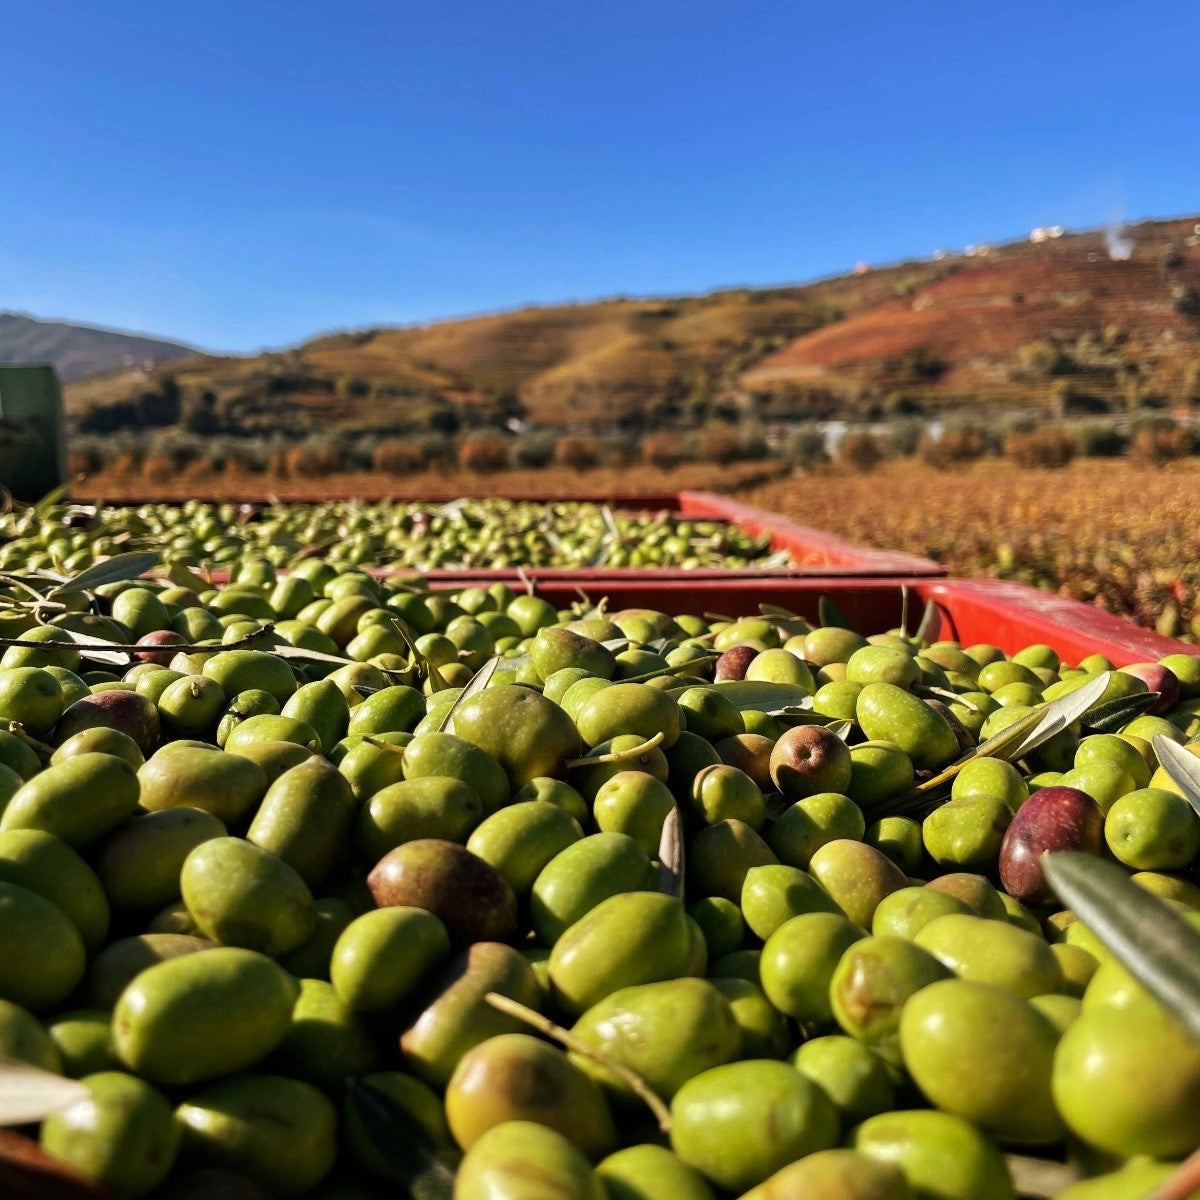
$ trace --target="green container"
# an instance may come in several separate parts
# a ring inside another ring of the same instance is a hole
[[[52,365],[0,366],[0,481],[18,501],[34,502],[67,480],[62,396],[58,379]]]

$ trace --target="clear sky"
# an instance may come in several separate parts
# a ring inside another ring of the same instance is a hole
[[[4,47],[0,128],[0,308],[159,333],[220,350],[282,346],[329,329],[412,322],[541,302],[795,281],[981,241],[1023,235],[1035,224],[1099,225],[1113,218],[1175,215],[1200,209],[1200,107],[1196,86],[1196,0],[953,1],[809,0],[381,0],[203,0],[0,0]]]

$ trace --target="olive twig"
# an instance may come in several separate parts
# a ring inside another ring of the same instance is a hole
[[[507,1015],[522,1021],[576,1053],[595,1061],[621,1079],[651,1110],[662,1132],[669,1133],[672,1126],[671,1114],[668,1108],[643,1079],[632,1070],[577,1038],[569,1031],[553,1022],[535,1010],[499,993],[489,992],[485,999],[488,1004]]]
[[[170,651],[174,653],[211,652],[221,652],[245,647],[275,631],[273,623],[268,622],[245,636],[228,643],[178,643],[156,644],[141,643],[127,644],[112,643],[99,639],[80,641],[71,640],[37,641],[26,639],[0,637],[0,646],[11,646],[41,650],[66,649],[78,651],[85,657],[94,651],[113,652],[156,652]]]
[[[8,732],[26,744],[37,753],[40,758],[48,760],[54,752],[54,747],[40,741],[27,733],[22,724],[17,721],[8,721],[5,726]]]
[[[639,744],[623,750],[610,752],[602,755],[585,756],[568,761],[565,766],[569,770],[587,766],[592,766],[604,764],[618,763],[635,759],[644,753],[657,747],[664,739],[664,733],[660,730],[650,738]]]

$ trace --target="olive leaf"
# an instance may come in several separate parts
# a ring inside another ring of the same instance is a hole
[[[637,675],[621,678],[620,683],[633,683],[644,682],[667,675],[684,674],[691,673],[693,668],[700,667],[713,663],[721,656],[716,653],[712,653],[689,660],[685,662],[660,668]]]
[[[274,656],[288,660],[323,662],[337,665],[339,667],[360,665],[357,660],[282,643],[272,646],[268,652]],[[405,672],[388,668],[377,668],[385,675],[391,677],[401,677]],[[273,627],[265,626],[260,630],[255,632],[250,638],[258,638]],[[226,650],[234,648],[234,643],[212,647],[218,650]]]
[[[908,638],[908,618],[910,595],[910,588],[905,584],[900,584],[901,596],[901,611],[899,624],[898,628],[902,637]]]
[[[1080,1171],[1076,1165],[1022,1155],[1008,1154],[1005,1159],[1016,1194],[1028,1200],[1051,1200],[1080,1178]]]
[[[1161,734],[1156,734],[1152,742],[1153,748],[1161,765],[1199,816],[1200,814],[1200,758],[1193,754],[1189,750]]]
[[[937,640],[941,629],[941,610],[935,601],[931,599],[927,603],[920,623],[914,636],[917,642],[928,645]]]
[[[683,900],[684,896],[685,858],[685,846],[681,813],[678,804],[674,804],[666,817],[661,834],[658,854],[659,858],[658,890],[667,895]]]
[[[813,704],[812,694],[805,688],[797,684],[750,680],[725,680],[712,685],[740,710],[749,709],[773,714],[786,709],[812,710]]]
[[[844,742],[848,740],[853,731],[857,728],[855,722],[848,720],[837,720],[825,726],[826,729]]]
[[[852,632],[859,632],[844,614],[835,602],[828,595],[820,595],[818,602],[819,623],[823,627],[834,627],[846,629]]]
[[[403,1105],[364,1078],[350,1083],[346,1096],[346,1105],[350,1116],[357,1121],[370,1142],[374,1169],[383,1168],[386,1177],[402,1185],[413,1200],[452,1200],[455,1172],[459,1159],[457,1154],[436,1144],[425,1128]]]
[[[921,782],[908,792],[885,803],[876,810],[879,817],[909,814],[928,805],[936,792],[946,784],[951,782],[966,765],[979,759],[990,757],[1011,759],[1011,750],[1040,722],[1040,710],[1034,710],[1018,719],[1010,726],[947,766],[930,778]]]
[[[91,1094],[83,1084],[26,1063],[0,1058],[0,1126],[14,1126],[38,1122],[80,1100],[87,1100]]]
[[[1006,755],[1011,762],[1022,758],[1076,721],[1080,720],[1105,693],[1111,677],[1109,672],[1104,672],[1085,684],[1063,696],[1039,706],[1035,711],[1040,719],[1017,747]]]
[[[761,615],[769,620],[793,622],[802,622],[806,625],[810,624],[807,619],[786,608],[768,603],[760,603],[758,607]]]
[[[435,664],[417,648],[411,629],[405,621],[397,615],[389,619],[391,625],[403,642],[417,671],[429,681],[431,693],[445,690],[450,686],[440,672]]]
[[[1022,717],[993,737],[901,796],[878,808],[878,816],[907,815],[925,811],[930,805],[933,795],[954,779],[967,764],[980,758],[995,757],[1014,762],[1024,757],[1084,715],[1106,689],[1109,681],[1109,673],[1104,673],[1072,692],[1040,706]]]
[[[948,704],[960,704],[971,712],[980,712],[978,706],[954,691],[934,686],[914,687],[914,694],[926,699],[931,698],[939,699]]]
[[[90,591],[105,584],[135,579],[158,564],[161,555],[155,551],[136,551],[116,555],[93,565],[63,582],[49,593],[49,598],[67,594]]]
[[[494,656],[478,669],[449,707],[438,727],[439,732],[454,733],[454,715],[464,701],[486,688],[503,660],[500,656]]]
[[[1113,954],[1135,979],[1173,1014],[1194,1038],[1200,1039],[1200,933],[1162,900],[1132,882],[1122,868],[1086,853],[1073,851],[1043,854],[1042,863],[1046,877],[1061,899]]]
[[[1115,733],[1136,717],[1147,711],[1161,697],[1159,692],[1145,692],[1117,698],[1106,703],[1097,705],[1088,711],[1083,719],[1084,725],[1093,733]]]
[[[613,514],[611,508],[606,504],[601,506],[601,515],[609,535],[614,541],[619,540],[621,535]]]

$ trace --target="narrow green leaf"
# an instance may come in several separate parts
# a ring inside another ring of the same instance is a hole
[[[769,603],[759,603],[760,615],[770,620],[799,621],[808,624],[807,620],[789,609]]]
[[[289,660],[324,662],[339,666],[358,665],[357,660],[281,643],[270,647],[268,652],[274,656]],[[383,668],[378,668],[386,675],[392,678],[403,676],[405,672]],[[215,649],[223,649],[218,644]]]
[[[89,591],[105,584],[135,579],[156,565],[161,557],[156,551],[137,551],[117,555],[95,564],[65,581],[49,593],[50,598],[61,595]]]
[[[402,1185],[413,1200],[452,1200],[458,1155],[434,1143],[425,1128],[396,1100],[363,1078],[350,1083],[347,1095],[347,1106],[370,1141],[376,1167],[383,1168],[386,1177]]]
[[[907,585],[901,584],[901,613],[899,625],[899,629],[902,637],[908,638],[908,618],[910,595],[910,590]]]
[[[486,688],[503,660],[499,655],[490,659],[476,671],[449,708],[439,726],[439,731],[454,734],[453,718],[456,712],[465,700]]]
[[[1193,808],[1200,816],[1200,759],[1186,748],[1161,734],[1156,734],[1153,739],[1153,746],[1159,762]]]
[[[1038,722],[1025,738],[1008,756],[1013,761],[1024,757],[1074,722],[1081,719],[1106,691],[1110,678],[1110,672],[1105,672],[1068,694],[1040,706],[1035,710],[1039,718]]]
[[[1012,759],[1012,751],[1040,721],[1040,710],[1034,710],[948,766],[931,778],[922,782],[908,792],[881,805],[875,812],[879,817],[895,815],[910,815],[910,811],[923,810],[930,805],[933,795],[946,784],[951,782],[966,765],[978,759],[990,757]]]
[[[715,662],[721,656],[715,652],[683,663],[673,665],[632,676],[622,678],[620,682],[624,683],[645,682],[665,675],[690,674],[695,669]]]
[[[933,698],[941,700],[946,704],[960,704],[969,711],[979,713],[979,707],[954,691],[933,686],[915,688],[913,693],[923,698]]]
[[[819,624],[823,627],[836,627],[846,629],[852,632],[859,632],[832,599],[826,595],[820,595],[818,603]]]
[[[1124,869],[1081,851],[1044,854],[1042,861],[1046,877],[1060,897],[1148,992],[1161,1002],[1195,1038],[1200,1039],[1200,933],[1160,899],[1130,881]]]
[[[799,685],[765,681],[743,680],[727,680],[712,685],[740,710],[748,709],[770,713],[788,708],[811,710],[813,702],[811,692]]]
[[[926,645],[932,644],[938,638],[941,628],[941,610],[935,601],[931,599],[927,603],[920,623],[914,636],[917,642]]]
[[[125,667],[129,665],[133,651],[133,645],[123,649],[103,639],[77,631],[63,628],[59,630],[56,640],[75,644],[87,659]],[[53,648],[53,643],[42,643],[49,648]]]
[[[1082,719],[1086,728],[1095,733],[1115,733],[1136,717],[1147,711],[1160,697],[1160,692],[1147,692],[1117,698],[1106,703],[1097,705],[1090,709]]]

